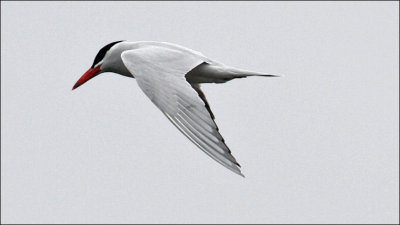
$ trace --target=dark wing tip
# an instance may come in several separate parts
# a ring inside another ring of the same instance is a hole
[[[191,85],[196,91],[201,99],[204,103],[206,108],[210,115],[213,121],[214,120],[215,120],[215,117],[211,110],[211,109],[206,98],[204,94],[200,88],[199,84],[191,84]],[[230,148],[226,145],[224,138],[221,135],[221,140],[222,142],[225,146],[229,155],[232,157],[232,163],[233,163],[240,168],[241,168],[241,165],[237,162],[236,158],[232,155]],[[219,132],[219,128],[218,127],[215,123],[215,121],[214,122],[214,123],[216,127],[216,131]],[[240,169],[238,173],[238,174],[244,177],[243,173],[242,175],[240,171]]]

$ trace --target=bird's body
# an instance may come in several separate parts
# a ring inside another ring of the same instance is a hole
[[[197,146],[212,158],[232,171],[243,176],[240,170],[240,166],[232,155],[224,140],[220,134],[214,120],[214,116],[204,95],[200,88],[200,83],[223,83],[232,79],[250,76],[272,76],[236,69],[210,59],[198,52],[178,45],[162,42],[152,42],[148,41],[136,42],[121,41],[111,43],[99,51],[91,68],[78,80],[73,89],[79,86],[95,76],[103,72],[113,72],[122,75],[136,78],[138,85],[151,100],[179,130]]]

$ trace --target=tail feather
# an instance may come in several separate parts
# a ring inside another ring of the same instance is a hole
[[[243,74],[237,75],[239,76],[234,78],[243,78],[251,76],[256,76],[271,77],[280,77],[279,75],[265,74],[250,73],[248,74]]]
[[[236,69],[237,68],[228,67],[217,65],[212,65],[204,63],[196,67],[188,73],[186,74],[186,78],[189,83],[224,83],[233,79],[238,78],[244,78],[250,76],[276,77],[279,77],[279,75],[265,74],[248,71]]]

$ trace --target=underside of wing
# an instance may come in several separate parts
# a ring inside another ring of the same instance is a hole
[[[122,54],[123,61],[128,70],[134,75],[140,87],[151,100],[184,135],[209,156],[230,170],[242,176],[239,165],[222,138],[214,121],[214,117],[203,93],[198,85],[192,85],[186,81],[185,74],[203,62],[202,60],[194,55],[158,46],[146,47],[127,51]]]

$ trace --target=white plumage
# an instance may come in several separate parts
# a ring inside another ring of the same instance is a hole
[[[114,72],[125,76],[134,77],[142,90],[151,100],[178,129],[199,148],[212,158],[230,170],[242,176],[240,166],[225,143],[214,121],[214,116],[204,95],[200,88],[200,83],[223,83],[232,79],[250,76],[275,76],[246,71],[223,65],[206,57],[200,53],[178,45],[162,42],[133,42],[122,41],[111,43],[102,48],[96,57],[92,67],[77,81],[73,90],[95,76],[103,72]]]

